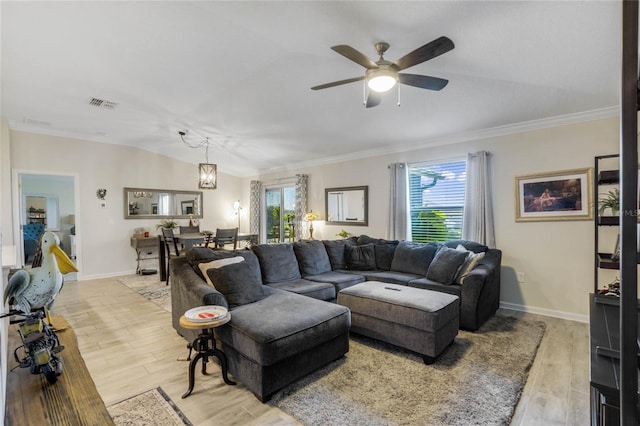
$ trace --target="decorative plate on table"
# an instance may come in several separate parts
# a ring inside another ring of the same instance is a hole
[[[192,321],[197,322],[207,322],[219,320],[223,318],[227,315],[228,311],[226,307],[220,306],[201,306],[189,310],[184,314],[186,318]]]

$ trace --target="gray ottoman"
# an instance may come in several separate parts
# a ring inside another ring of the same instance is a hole
[[[352,322],[351,331],[396,345],[422,354],[425,364],[432,364],[435,359],[454,339],[458,332],[459,324],[459,302],[457,296],[439,292],[374,281],[369,281],[340,290],[336,302],[350,309]]]

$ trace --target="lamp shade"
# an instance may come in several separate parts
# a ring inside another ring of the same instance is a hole
[[[305,221],[314,222],[312,221],[319,220],[320,216],[316,213],[312,211],[311,211],[307,213],[306,213],[304,217]]]
[[[216,164],[200,163],[199,166],[199,188],[204,189],[217,189],[217,168]]]
[[[75,214],[72,214],[68,215],[68,224],[73,225],[75,225]]]

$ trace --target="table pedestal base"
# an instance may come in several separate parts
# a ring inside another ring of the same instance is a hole
[[[202,358],[202,374],[207,375],[206,366],[210,356],[215,356],[220,362],[223,380],[227,385],[235,385],[237,384],[229,379],[227,373],[227,366],[225,354],[217,348],[213,331],[205,328],[200,335],[194,340],[194,342],[188,345],[189,349],[189,359],[191,355],[191,351],[195,349],[197,353],[195,357],[190,361],[189,368],[189,387],[186,393],[181,397],[184,399],[192,393],[195,381],[195,370],[197,362]]]

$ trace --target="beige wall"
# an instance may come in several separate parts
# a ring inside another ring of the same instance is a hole
[[[427,147],[413,151],[287,171],[260,176],[258,180],[267,181],[300,173],[309,174],[309,209],[324,213],[324,187],[369,185],[369,227],[349,227],[315,224],[314,238],[332,239],[342,228],[357,235],[387,236],[389,179],[388,163],[452,159],[482,149],[491,151],[497,245],[503,252],[502,287],[501,300],[504,306],[585,321],[588,313],[588,294],[593,288],[593,221],[533,222],[515,223],[514,176],[593,166],[594,156],[618,152],[618,119],[612,118],[480,139],[460,143]],[[196,166],[133,148],[11,131],[12,167],[16,169],[77,175],[79,182],[77,209],[78,232],[82,241],[82,271],[85,278],[131,273],[135,267],[133,251],[129,246],[129,237],[135,227],[144,226],[155,232],[156,220],[123,220],[122,188],[126,186],[177,189],[195,189]],[[218,191],[205,191],[205,217],[201,227],[233,226],[232,202],[238,198],[248,208],[248,178],[242,179],[220,174]],[[107,209],[99,209],[95,195],[96,188],[108,188]],[[525,283],[516,282],[516,271],[525,273]],[[243,231],[248,229],[248,213],[245,208]]]
[[[157,234],[156,225],[160,221],[153,219],[124,220],[123,187],[137,187],[157,189],[197,190],[197,165],[182,162],[157,154],[128,147],[15,131],[10,131],[13,174],[20,172],[77,176],[76,221],[78,258],[80,272],[79,279],[85,279],[133,273],[135,269],[135,252],[130,246],[130,237],[136,227],[144,227],[153,235]],[[237,223],[232,216],[233,210],[232,205],[242,192],[242,179],[219,173],[218,178],[218,190],[204,190],[204,218],[201,222],[201,229],[212,229],[232,226]],[[98,188],[107,188],[106,207],[101,208],[95,193]],[[180,219],[180,223],[186,225],[188,220]]]
[[[593,288],[593,221],[515,222],[514,177],[522,175],[594,166],[594,156],[618,152],[618,118],[611,118],[582,123],[474,140],[468,142],[424,148],[413,151],[261,176],[259,180],[267,180],[296,173],[307,173],[309,177],[309,208],[324,213],[324,187],[369,185],[369,227],[349,227],[314,224],[314,237],[332,239],[342,228],[356,235],[386,236],[389,213],[389,172],[386,166],[393,162],[415,162],[429,160],[442,160],[465,156],[468,151],[488,150],[492,152],[492,176],[496,229],[496,244],[503,252],[502,286],[501,299],[504,306],[585,321],[588,314],[588,294]],[[516,272],[525,272],[525,283],[516,282]]]

